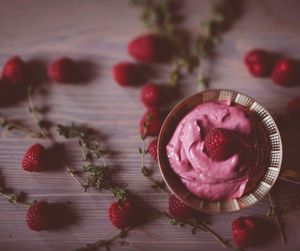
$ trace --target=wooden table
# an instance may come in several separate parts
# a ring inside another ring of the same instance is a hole
[[[120,88],[112,78],[112,66],[119,61],[130,60],[126,47],[129,40],[135,36],[146,31],[138,18],[139,10],[128,7],[127,1],[103,0],[38,1],[4,0],[0,2],[0,63],[4,63],[8,57],[17,54],[28,60],[40,60],[47,63],[56,58],[66,55],[79,60],[86,60],[95,66],[96,76],[86,84],[76,85],[60,85],[49,83],[49,92],[46,96],[36,95],[35,100],[39,106],[47,105],[51,108],[46,116],[52,121],[63,124],[76,123],[85,123],[98,130],[105,139],[105,144],[114,154],[109,163],[118,170],[115,177],[120,183],[127,183],[129,188],[160,209],[166,209],[168,195],[153,191],[140,174],[140,157],[137,150],[140,145],[138,133],[138,122],[144,110],[139,100],[140,88]],[[29,146],[38,141],[17,133],[9,133],[1,131],[0,155],[1,181],[16,191],[23,191],[32,199],[54,202],[69,202],[68,207],[77,217],[73,223],[60,230],[36,232],[28,230],[25,221],[25,208],[19,205],[13,205],[1,198],[0,203],[0,250],[73,250],[93,241],[108,238],[118,231],[108,221],[107,209],[113,199],[109,193],[89,190],[86,194],[63,168],[39,173],[29,173],[22,170],[20,164],[23,154]],[[217,57],[211,65],[212,79],[211,88],[225,88],[239,90],[255,98],[272,112],[283,112],[288,101],[299,94],[299,88],[283,88],[276,86],[268,79],[257,79],[250,76],[244,67],[243,58],[246,51],[255,47],[261,47],[300,59],[300,2],[296,0],[275,0],[249,1],[244,2],[244,12],[240,19],[224,37],[224,41],[217,49]],[[131,232],[126,240],[130,242],[130,246],[122,247],[115,246],[113,250],[221,250],[220,246],[206,233],[191,234],[190,229],[170,225],[165,219],[160,219]],[[277,232],[267,241],[254,250],[300,250],[299,225],[300,210],[287,214],[283,217],[289,244],[283,245]],[[226,239],[231,239],[231,221],[239,216],[258,215],[263,216],[269,207],[266,199],[253,207],[234,214],[211,216],[212,227]],[[184,25],[191,33],[199,32],[201,21],[210,14],[210,1],[184,1],[182,13],[186,18]],[[299,133],[288,131],[283,134],[285,147],[285,164],[299,167]],[[1,108],[1,114],[12,119],[19,119],[29,126],[35,126],[27,110],[26,100],[8,108]],[[66,144],[73,169],[80,168],[82,163],[80,154],[76,141],[69,140]],[[183,98],[196,92],[195,81],[196,73],[186,79],[180,87]],[[155,66],[159,74],[154,79],[162,85],[170,69],[169,65]],[[288,184],[286,194],[289,195],[299,187]],[[147,165],[156,168],[151,160],[147,158]],[[47,141],[39,140],[46,146]]]

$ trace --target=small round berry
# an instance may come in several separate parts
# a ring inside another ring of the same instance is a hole
[[[76,64],[72,59],[65,57],[56,60],[52,62],[48,69],[48,76],[51,80],[56,82],[59,83],[70,83],[74,81],[75,81],[76,77],[77,70],[76,68]]]
[[[36,202],[27,210],[26,219],[27,226],[32,230],[37,231],[45,230],[49,228],[48,213],[49,215],[48,209],[49,211],[49,204],[46,202]]]
[[[254,245],[257,240],[259,229],[258,225],[258,221],[252,217],[240,217],[232,222],[232,231],[233,239],[236,245],[241,248],[245,248]]]
[[[194,217],[196,213],[195,210],[194,210],[186,205],[179,199],[174,195],[171,195],[169,198],[169,211],[170,213],[175,219],[183,221],[186,220],[190,219]]]
[[[140,121],[140,132],[142,137],[153,136],[158,136],[161,127],[163,123],[163,120],[161,115],[157,109],[152,108],[145,112],[141,120]]]
[[[27,150],[23,158],[22,162],[22,166],[25,171],[40,171],[43,169],[44,169],[46,162],[45,164],[46,151],[45,147],[40,144],[34,144]]]
[[[244,60],[247,67],[250,73],[255,77],[266,77],[270,75],[271,73],[272,68],[271,55],[267,52],[265,50],[259,49],[255,49],[246,53]]]
[[[162,97],[160,88],[157,84],[153,83],[148,83],[142,88],[141,93],[141,100],[144,105],[149,108],[156,107],[161,103],[161,97]]]
[[[141,73],[137,64],[128,62],[123,62],[116,64],[113,68],[113,76],[116,82],[121,86],[133,86],[138,84],[142,81],[141,78]]]
[[[292,86],[296,83],[298,79],[297,72],[298,68],[296,63],[293,60],[289,59],[282,59],[277,61],[273,69],[271,77],[274,83],[281,86],[286,87]]]
[[[233,132],[227,129],[219,128],[214,128],[209,131],[205,137],[204,142],[204,146],[208,156],[215,160],[219,161],[227,159],[237,151],[237,143],[233,134]]]
[[[136,218],[136,213],[137,211],[134,204],[133,204],[129,201],[119,201],[111,204],[110,208],[109,206],[108,214],[111,222],[116,228],[123,229],[127,227],[132,226],[136,221],[135,216]]]
[[[17,56],[11,57],[13,58],[8,59],[3,68],[2,76],[4,80],[5,80],[9,83],[15,85],[25,85],[25,87],[28,83],[28,71],[26,65],[23,60],[19,57]]]
[[[145,34],[137,37],[131,41],[128,45],[128,54],[130,55],[137,60],[145,62],[164,62],[170,60],[172,52],[171,47],[167,39],[155,34]]]

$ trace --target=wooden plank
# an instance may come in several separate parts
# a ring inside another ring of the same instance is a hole
[[[140,88],[121,88],[113,81],[111,71],[113,65],[120,61],[132,59],[127,55],[126,44],[131,38],[146,31],[138,20],[139,11],[128,7],[127,1],[108,0],[98,1],[93,0],[47,1],[30,0],[26,1],[11,0],[0,2],[0,66],[12,55],[19,54],[26,60],[41,60],[46,65],[55,58],[66,55],[79,60],[86,60],[92,63],[96,71],[95,77],[84,85],[57,85],[53,83],[46,83],[47,95],[35,97],[39,106],[47,105],[51,108],[47,116],[57,123],[86,123],[95,128],[104,136],[107,147],[115,153],[109,163],[119,170],[115,178],[124,184],[128,183],[130,189],[144,197],[147,201],[161,209],[167,210],[167,195],[152,191],[140,174],[138,122],[144,110],[139,100]],[[60,168],[40,173],[25,173],[20,166],[21,159],[28,146],[37,141],[18,133],[9,134],[1,131],[0,158],[0,175],[8,186],[27,193],[30,198],[64,203],[71,201],[67,208],[77,216],[76,220],[65,228],[57,231],[31,232],[25,225],[25,208],[0,200],[0,250],[71,250],[102,238],[107,238],[117,232],[107,219],[107,208],[113,200],[108,193],[99,194],[93,190],[85,194],[64,169]],[[257,79],[250,77],[243,64],[243,57],[246,51],[257,46],[279,52],[291,57],[300,58],[300,17],[299,12],[300,2],[295,0],[277,0],[251,1],[244,1],[244,14],[229,33],[225,34],[223,43],[217,48],[217,58],[211,64],[212,88],[225,88],[239,90],[253,97],[272,112],[282,112],[288,101],[299,94],[299,87],[284,89],[272,84],[270,79]],[[180,229],[161,219],[135,231],[127,237],[131,246],[114,249],[131,250],[221,250],[207,233],[200,233],[194,236],[188,229]],[[299,250],[300,245],[298,220],[300,213],[296,211],[284,216],[289,244],[284,246],[276,234],[254,250]],[[195,34],[200,30],[200,22],[210,14],[210,1],[206,0],[197,1],[188,0],[183,3],[182,13],[185,17],[184,26],[191,32]],[[232,220],[240,216],[253,215],[264,215],[269,207],[265,200],[250,208],[234,214],[211,216],[212,227],[225,238],[231,238],[230,230]],[[284,141],[286,152],[285,165],[296,167],[300,161],[297,152],[299,141],[299,133],[291,131],[284,134]],[[25,100],[12,107],[0,108],[0,114],[14,119],[18,119],[30,126],[35,126],[27,111],[27,105]],[[80,168],[81,163],[80,153],[75,142],[71,140],[65,143],[73,168]],[[192,76],[188,77],[179,88],[183,98],[195,93],[196,71]],[[158,76],[153,79],[163,85],[171,69],[168,65],[153,66]],[[295,186],[288,186],[287,194],[299,188]],[[147,165],[156,165],[147,157]]]

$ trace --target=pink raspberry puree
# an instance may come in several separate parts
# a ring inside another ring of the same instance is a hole
[[[197,106],[184,117],[178,125],[170,141],[166,147],[167,156],[171,167],[190,191],[204,200],[221,200],[238,198],[255,186],[264,174],[265,170],[262,166],[259,160],[260,152],[258,145],[261,146],[262,130],[255,119],[255,116],[240,105],[232,104],[228,101],[221,101],[219,102],[208,102]],[[224,161],[213,161],[206,153],[204,147],[204,137],[209,130],[216,127],[233,130],[238,134],[239,151]]]

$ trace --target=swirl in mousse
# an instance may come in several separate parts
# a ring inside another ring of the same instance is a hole
[[[202,199],[212,201],[219,200],[234,199],[240,197],[254,187],[264,174],[266,169],[261,163],[266,157],[265,150],[263,154],[261,148],[267,147],[265,133],[255,118],[255,115],[241,106],[236,104],[231,104],[230,101],[220,101],[216,102],[209,102],[198,105],[183,118],[178,125],[171,139],[166,147],[167,156],[171,167],[187,188],[190,191]]]

